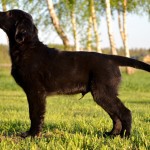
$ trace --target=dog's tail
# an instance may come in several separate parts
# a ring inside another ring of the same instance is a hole
[[[150,65],[143,62],[139,61],[135,59],[124,57],[123,56],[109,55],[109,58],[119,66],[127,66],[135,68],[144,70],[150,72]]]

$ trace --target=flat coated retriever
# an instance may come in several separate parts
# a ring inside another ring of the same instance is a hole
[[[8,36],[9,42],[10,53],[12,64],[12,68],[11,73],[15,80],[22,88],[26,94],[29,106],[29,111],[31,123],[30,129],[26,132],[21,134],[22,137],[33,136],[38,136],[41,132],[44,120],[45,109],[46,101],[46,96],[56,94],[74,94],[81,93],[83,96],[90,91],[92,95],[95,102],[99,105],[108,113],[111,118],[113,122],[113,127],[111,131],[106,133],[106,135],[116,136],[117,135],[128,137],[130,135],[132,119],[130,110],[124,106],[124,105],[117,96],[118,96],[118,88],[121,78],[119,66],[128,66],[138,68],[150,72],[150,65],[144,63],[137,60],[119,56],[101,54],[94,52],[76,52],[60,51],[54,48],[49,48],[45,45],[39,41],[37,29],[34,24],[31,15],[27,13],[20,10],[12,10],[5,12],[0,12],[0,28],[4,30]]]

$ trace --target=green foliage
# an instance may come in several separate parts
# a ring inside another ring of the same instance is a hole
[[[148,0],[138,0],[138,14],[145,15],[145,14],[149,16],[149,20],[150,18],[150,1]]]
[[[71,39],[73,38],[71,20],[70,14],[72,10],[74,10],[76,15],[77,28],[77,32],[80,38],[79,40],[80,42],[81,47],[85,46],[87,42],[87,33],[86,35],[88,25],[89,9],[89,0],[53,0],[55,11],[59,19],[60,24],[67,35]],[[34,18],[34,22],[42,34],[42,40],[46,40],[46,39],[51,36],[55,36],[50,33],[54,33],[53,31],[55,30],[52,23],[50,15],[48,10],[46,1],[40,0],[23,0],[25,1],[19,0],[2,0],[2,2],[3,6],[0,5],[0,10],[1,10],[3,9],[1,8],[6,6],[7,9],[12,9],[16,8],[21,9],[31,14],[32,14],[33,18]],[[142,15],[145,14],[150,16],[150,0],[128,0],[127,9],[128,13],[133,13]],[[95,7],[98,26],[99,26],[101,22],[101,18],[105,13],[105,0],[94,0]],[[123,0],[110,0],[112,14],[118,10],[123,11]],[[92,37],[92,41],[93,45],[95,45],[95,41],[94,37]],[[101,29],[98,27],[99,29],[99,33]],[[57,32],[56,35],[57,37]]]
[[[28,115],[28,107],[25,94],[16,84],[10,75],[10,70],[7,68],[0,68],[0,136],[0,149],[11,150],[25,150],[29,149],[34,150],[40,149],[55,150],[78,150],[82,149],[91,150],[96,150],[100,149],[109,150],[119,149],[120,150],[124,149],[128,150],[135,149],[141,149],[146,150],[150,149],[150,138],[149,136],[150,130],[149,126],[150,120],[149,112],[150,108],[149,104],[150,102],[150,86],[149,73],[138,71],[134,74],[130,76],[123,74],[123,82],[120,88],[120,94],[119,96],[128,108],[132,110],[133,120],[132,131],[130,139],[122,139],[119,137],[113,138],[103,138],[103,132],[110,130],[112,127],[112,123],[109,117],[92,99],[90,94],[85,95],[83,99],[79,100],[81,95],[67,96],[53,96],[47,98],[47,111],[45,117],[45,123],[42,136],[43,137],[39,138],[31,139],[30,137],[25,139],[21,139],[17,134],[28,129],[30,125]]]
[[[123,4],[124,0],[110,0],[111,7],[113,11],[114,11],[118,9],[123,12]],[[127,9],[128,13],[135,12],[136,9],[137,11],[138,2],[135,0],[127,0]]]

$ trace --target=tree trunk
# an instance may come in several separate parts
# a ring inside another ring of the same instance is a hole
[[[125,51],[125,55],[126,57],[130,57],[129,48],[128,47],[128,43],[127,30],[127,23],[126,22],[127,18],[126,20],[127,12],[127,0],[124,0],[124,4],[123,7],[124,5],[123,19],[123,23],[124,37],[124,43]]]
[[[69,48],[69,41],[61,26],[59,22],[59,20],[55,12],[52,0],[47,0],[47,3],[50,15],[52,22],[56,30],[56,31],[62,40],[64,45],[65,49]]]
[[[90,0],[90,8],[92,19],[94,30],[95,34],[96,44],[97,52],[102,53],[101,48],[100,37],[98,33],[98,29],[96,15],[95,11],[94,0]]]
[[[3,11],[7,11],[6,2],[6,0],[2,0],[2,7]]]
[[[87,47],[88,51],[92,51],[92,45],[91,47],[92,39],[92,19],[91,15],[89,15],[89,19],[88,22],[89,20],[88,24],[87,37]]]
[[[128,45],[127,30],[126,26],[127,27],[126,21],[127,9],[127,0],[124,0],[123,3],[123,24],[122,26],[121,19],[121,13],[120,9],[121,7],[121,3],[118,3],[119,7],[118,12],[118,20],[119,28],[123,44],[124,48],[125,54],[126,57],[130,57],[130,55]],[[133,71],[133,69],[129,67],[126,67],[126,72],[127,74],[131,74]]]
[[[74,41],[76,51],[80,51],[79,45],[79,41],[77,32],[76,21],[76,17],[74,9],[74,6],[71,11],[71,19],[73,31]]]
[[[122,39],[123,44],[124,46],[124,33],[121,19],[121,12],[118,8],[118,22],[120,34]]]
[[[110,4],[110,0],[105,0],[106,8],[106,16],[108,31],[109,38],[111,49],[111,51],[113,55],[117,55],[116,47],[113,34],[112,29],[111,15]]]
[[[124,43],[125,55],[126,57],[130,57],[130,52],[129,51],[128,44],[127,29],[127,23],[126,22],[127,18],[126,20],[127,12],[127,0],[124,0],[123,5],[123,11],[124,9],[123,14],[123,23],[124,37]],[[127,74],[131,74],[133,72],[132,69],[133,68],[127,67],[126,70]]]

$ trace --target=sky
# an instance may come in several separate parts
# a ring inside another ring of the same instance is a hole
[[[149,16],[140,16],[128,14],[127,17],[127,28],[128,42],[129,49],[142,48],[150,49],[150,21],[148,17]],[[105,17],[104,16],[101,20],[100,28],[101,42],[102,48],[110,47],[109,46],[109,40],[107,32],[107,26]],[[118,28],[118,24],[117,19],[113,19],[112,21],[113,25],[113,32],[115,40],[116,46],[118,48],[122,47],[122,43],[119,30]],[[48,39],[47,37],[47,40],[43,40],[42,37],[42,32],[40,32],[39,37],[40,40],[42,40],[42,42],[46,44],[55,42],[56,43],[62,43],[60,39],[57,37],[55,33],[50,35]],[[0,43],[6,43],[7,39],[5,34],[1,29],[0,31]],[[116,17],[113,18],[117,18],[117,15]]]

